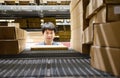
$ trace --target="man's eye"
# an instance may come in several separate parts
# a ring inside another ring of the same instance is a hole
[[[49,34],[47,31],[46,34]]]

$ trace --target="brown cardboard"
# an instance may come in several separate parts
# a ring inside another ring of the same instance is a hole
[[[120,30],[119,31],[120,27],[120,22],[113,22],[111,23],[99,24],[95,24],[94,27],[94,43],[92,43],[96,46],[102,46],[115,47],[119,47],[120,49],[120,34],[119,36]]]
[[[120,59],[119,61],[120,57],[120,48],[116,48],[104,47],[96,46],[92,46],[91,49],[91,53],[90,51],[91,55],[90,53],[91,57],[91,64],[94,68],[107,72],[117,76],[120,76],[120,64],[119,66],[120,62]]]
[[[0,40],[0,55],[7,55],[11,54],[9,55],[14,54],[18,54],[24,50],[25,46],[25,40]]]
[[[107,5],[106,11],[107,9],[106,14],[106,21],[110,22],[113,21],[120,21],[120,4],[116,5]]]
[[[35,3],[35,0],[18,0],[19,2],[19,4],[26,5],[30,3]]]
[[[79,28],[73,29],[71,32],[71,48],[81,53],[88,54],[89,54],[89,48],[90,46],[82,43],[82,28],[80,26]]]
[[[20,27],[19,23],[8,23],[8,27],[13,27],[20,28]]]
[[[72,11],[76,6],[79,2],[80,1],[82,0],[71,0],[70,7],[70,12],[72,12]]]
[[[0,0],[0,3],[4,3],[4,0]]]
[[[40,23],[41,21],[41,19],[39,18],[29,18],[26,20],[30,23]]]
[[[81,45],[80,47],[81,43],[81,40],[82,36],[81,27],[75,29],[74,28],[71,32],[72,43],[71,44],[73,45],[72,48],[77,51],[80,51],[81,53]]]
[[[95,19],[95,23],[107,23],[107,21],[108,23],[107,16],[109,12],[106,11],[107,7],[103,7],[99,12],[97,12]]]
[[[71,4],[69,5],[72,5],[72,6],[70,6],[70,10],[71,14],[71,48],[77,51],[83,53],[87,53],[85,54],[89,53],[88,49],[89,51],[88,47],[89,48],[87,45],[83,44],[82,43],[82,35],[84,22],[83,19],[83,9],[84,11],[83,6],[83,0],[78,0],[80,1],[76,0],[79,1],[75,4],[73,6],[72,3],[71,1]],[[75,1],[73,1],[73,2],[77,2]]]
[[[31,4],[32,3],[35,3],[35,0],[29,0]]]
[[[82,0],[80,1],[79,2],[76,6],[71,13],[71,28],[72,30],[77,28],[81,26],[83,26],[83,7],[82,2],[83,4]]]
[[[92,17],[91,18],[89,21],[89,26],[93,26],[93,24],[98,23],[107,23],[106,18],[106,8],[105,7],[102,9],[96,14]]]
[[[90,0],[90,1],[86,8],[86,18],[87,18],[92,15],[94,10],[93,5],[93,0]]]
[[[83,18],[82,18],[82,14],[76,14],[74,13],[72,14],[73,15],[73,18],[71,18],[71,30],[73,30],[80,27],[80,26],[83,26]],[[73,14],[74,14],[74,15]],[[76,16],[75,16],[76,15]]]
[[[14,27],[0,27],[0,39],[26,39],[26,31],[22,29]]]
[[[114,5],[116,4],[112,5],[114,4],[109,5],[111,4],[107,5],[100,10],[95,13],[97,14],[94,14],[93,18],[92,16],[90,20],[94,18],[96,20],[93,20],[97,23],[103,23],[104,21],[104,23],[116,21],[120,21],[120,13],[119,8],[120,10],[120,4],[118,4]],[[88,14],[87,13],[87,15],[88,15]]]
[[[107,4],[114,4],[112,5],[119,4],[120,6],[120,0],[90,0],[90,1],[87,7],[86,12],[86,18],[88,18],[97,12],[104,6]]]
[[[47,1],[47,4],[50,5],[57,5],[57,1]]]
[[[80,52],[85,54],[89,54],[90,52],[90,48],[92,43],[93,45],[93,26],[89,26],[83,31],[82,38],[82,43],[80,49],[81,47],[81,51]]]
[[[44,22],[52,22],[55,26],[56,24],[56,18],[52,17],[45,17],[43,18]]]
[[[0,26],[8,26],[8,23],[6,22],[0,22]]]
[[[22,5],[28,5],[30,3],[29,0],[25,1],[21,0],[19,0],[19,4]]]
[[[26,19],[22,19],[18,18],[20,19],[15,19],[15,22],[20,24],[20,28],[27,28],[27,20]]]
[[[105,4],[120,4],[120,0],[92,0],[94,5],[92,5],[94,9],[94,10],[98,9]]]
[[[60,5],[69,5],[70,3],[70,1],[62,1],[61,0]]]
[[[43,50],[68,50],[68,47],[63,45],[35,45],[37,46],[32,46],[31,49],[32,51]]]
[[[9,5],[13,5],[18,1],[14,0],[4,0],[5,3]]]
[[[83,38],[82,36],[83,40],[82,43],[85,44],[92,44],[93,42],[93,26],[88,26],[83,32]]]
[[[41,28],[41,27],[40,23],[28,23],[28,27],[31,28]]]
[[[12,23],[4,22],[0,22],[0,26],[4,27],[2,26],[9,27],[13,27],[20,28],[19,23]]]

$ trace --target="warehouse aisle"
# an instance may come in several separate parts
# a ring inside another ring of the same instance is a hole
[[[90,57],[88,55],[84,55],[77,52],[73,50],[62,50],[56,51],[58,50],[50,51],[35,51],[25,50],[24,52],[18,55],[0,56],[0,78],[38,78],[43,77],[47,78],[47,77],[51,78],[55,78],[60,77],[58,78],[64,77],[69,78],[67,77],[77,78],[75,77],[80,78],[78,77],[87,78],[91,77],[94,78],[100,77],[104,78],[108,77],[109,78],[114,77],[112,78],[117,78],[105,72],[104,72],[97,70],[90,66]]]

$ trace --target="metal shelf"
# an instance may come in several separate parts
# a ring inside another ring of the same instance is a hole
[[[53,11],[65,11],[70,9],[69,5],[0,5],[0,10],[3,11],[1,10],[5,11],[9,10],[7,11],[38,11],[45,10],[50,11],[48,10]]]

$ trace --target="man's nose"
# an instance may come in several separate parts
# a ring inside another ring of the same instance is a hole
[[[48,36],[53,36],[50,34],[48,34]]]

